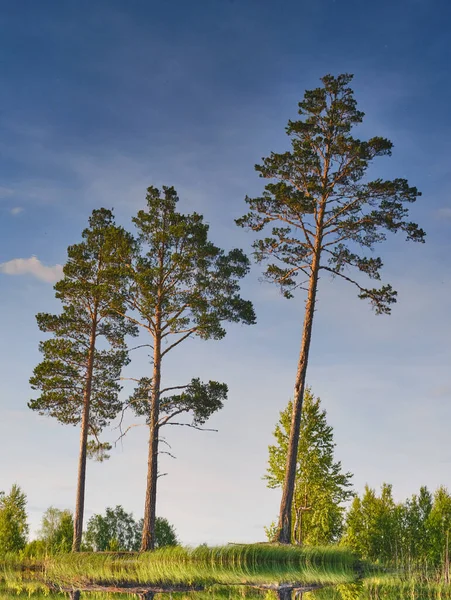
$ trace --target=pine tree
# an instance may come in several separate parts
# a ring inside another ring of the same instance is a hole
[[[327,424],[326,411],[322,409],[320,399],[314,397],[310,389],[306,389],[305,393],[297,458],[292,523],[292,540],[299,544],[319,545],[330,543],[337,540],[341,534],[344,509],[343,503],[353,496],[351,488],[351,473],[342,471],[341,461],[334,461],[334,453],[333,428]],[[285,410],[280,413],[280,418],[274,432],[276,444],[269,446],[269,465],[265,478],[270,488],[275,488],[283,485],[288,447],[292,408],[291,400]]]
[[[221,408],[227,394],[227,385],[213,381],[203,383],[197,378],[176,387],[163,387],[162,382],[162,366],[168,353],[190,338],[221,339],[225,336],[224,322],[255,323],[255,317],[252,304],[239,296],[239,281],[249,271],[249,260],[241,250],[235,249],[227,254],[208,240],[208,228],[201,215],[194,213],[187,215],[176,212],[178,197],[173,187],[165,187],[161,190],[150,186],[147,191],[147,209],[139,211],[133,220],[138,231],[138,245],[129,266],[129,287],[127,297],[128,313],[120,313],[138,325],[150,338],[153,353],[152,375],[140,378],[130,402],[138,415],[145,415],[149,428],[148,467],[143,532],[141,550],[149,550],[155,547],[155,519],[158,467],[158,451],[161,427],[171,425],[184,425],[200,428],[214,412]],[[179,421],[189,414],[192,422]]]
[[[40,395],[29,402],[29,407],[43,415],[54,417],[62,424],[80,425],[80,444],[73,545],[73,551],[79,551],[82,535],[87,455],[103,460],[110,445],[99,441],[101,430],[121,411],[122,404],[118,397],[121,387],[118,382],[122,368],[128,361],[124,336],[135,333],[135,326],[118,313],[123,312],[124,302],[123,296],[126,271],[123,259],[130,245],[130,240],[123,230],[115,225],[112,212],[105,209],[94,210],[89,220],[89,227],[82,232],[83,241],[68,248],[68,259],[64,269],[64,278],[55,285],[56,297],[62,304],[62,311],[59,315],[42,313],[36,316],[40,330],[53,336],[40,343],[39,348],[44,357],[34,370],[30,382],[33,389],[39,391]]]
[[[307,291],[302,338],[294,389],[293,409],[286,469],[276,539],[289,544],[292,528],[291,521],[302,407],[319,278],[322,272],[341,278],[357,288],[359,298],[368,299],[377,313],[389,313],[397,294],[389,284],[374,288],[365,285],[361,275],[379,281],[382,259],[370,254],[376,243],[386,240],[386,232],[404,232],[408,240],[422,242],[426,233],[414,223],[408,221],[408,206],[421,194],[404,179],[367,181],[366,172],[374,158],[391,154],[392,142],[379,136],[363,141],[351,136],[351,129],[362,122],[365,113],[358,111],[352,90],[348,86],[353,76],[345,74],[336,77],[329,75],[322,78],[323,87],[306,92],[299,106],[300,121],[289,121],[286,131],[291,140],[292,149],[281,154],[273,153],[255,167],[262,178],[269,179],[262,196],[255,198],[245,197],[251,211],[236,221],[239,225],[260,233],[267,226],[271,227],[270,235],[256,241],[254,245],[257,261],[269,261],[264,275],[268,280],[278,285],[286,298],[291,298],[298,287]]]

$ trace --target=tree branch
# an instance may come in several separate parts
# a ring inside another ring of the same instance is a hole
[[[160,451],[157,453],[162,454],[164,454],[169,456],[174,459],[176,459],[176,456],[171,453],[167,451]]]
[[[161,427],[165,425],[175,416],[189,411],[185,408],[182,409],[179,409],[175,411],[169,415],[161,419],[158,424],[158,427]]]
[[[142,344],[140,345],[139,345],[129,349],[127,350],[130,352],[134,350],[139,349],[145,347],[149,347],[153,350],[154,349],[152,345],[150,344]]]
[[[187,385],[176,386],[164,388],[165,389],[160,390],[160,395],[166,392],[174,390],[185,389],[189,386],[189,384],[185,384]]]
[[[190,330],[178,340],[172,344],[161,353],[161,358],[165,355],[171,350],[186,339],[193,333],[197,330],[194,328]]]
[[[358,282],[345,275],[344,274],[329,267],[325,266],[320,266],[320,270],[321,269],[325,270],[333,274],[334,276],[338,276],[355,285],[360,291],[364,292],[368,292],[367,288],[362,287]]]
[[[183,423],[179,423],[169,422],[166,424],[171,425],[180,426],[184,426],[195,429],[201,431],[219,432],[218,431],[217,429],[208,428],[204,428],[191,424]]]
[[[138,424],[133,424],[127,427],[127,429],[123,432],[121,432],[121,434],[117,440],[115,440],[114,445],[116,446],[118,442],[122,440],[123,437],[133,428],[143,426],[147,426],[147,424],[145,423],[136,423]]]

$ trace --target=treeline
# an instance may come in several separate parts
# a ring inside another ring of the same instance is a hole
[[[39,532],[36,539],[28,541],[29,528],[26,507],[26,495],[16,483],[8,494],[0,491],[0,558],[13,554],[25,558],[40,558],[50,555],[70,552],[73,544],[74,526],[73,514],[69,509],[61,510],[50,506],[43,515]],[[120,504],[114,508],[107,508],[104,514],[95,514],[90,517],[82,537],[81,550],[94,552],[105,551],[138,551],[140,547],[144,520],[135,520],[132,513],[126,512]],[[179,545],[174,527],[164,518],[157,516],[155,526],[155,547]]]
[[[418,493],[400,503],[396,503],[393,498],[391,485],[384,483],[379,494],[367,486],[361,496],[356,496],[346,516],[345,529],[341,542],[362,556],[371,561],[412,571],[419,571],[427,573],[438,568],[443,569],[444,579],[449,582],[449,540],[451,525],[451,495],[445,486],[440,486],[433,494],[425,487],[421,487]]]
[[[161,373],[168,355],[191,338],[220,340],[225,336],[227,323],[255,324],[253,304],[240,296],[240,283],[250,269],[250,261],[241,249],[223,250],[214,244],[202,215],[178,212],[178,195],[173,187],[151,187],[147,189],[146,206],[133,217],[131,232],[117,225],[112,211],[105,208],[93,211],[80,243],[70,246],[62,280],[55,285],[56,298],[62,303],[59,314],[38,313],[37,324],[45,336],[39,347],[43,357],[29,380],[36,395],[28,404],[34,410],[80,428],[80,447],[72,550],[79,551],[82,541],[87,457],[106,458],[110,445],[100,437],[106,426],[127,408],[145,419],[149,429],[148,462],[141,550],[155,548],[158,465],[162,426],[183,425],[199,429],[225,403],[228,389],[225,382],[200,380],[195,373],[190,381],[168,382]],[[309,520],[317,532],[311,539],[320,539],[326,527],[334,538],[339,535],[341,510],[335,507],[347,497],[347,476],[337,476],[328,501],[328,525],[315,521],[306,493],[295,484],[307,369],[319,283],[323,275],[339,277],[355,288],[359,298],[369,301],[376,314],[389,314],[397,294],[390,284],[381,283],[382,260],[373,253],[376,244],[385,241],[387,233],[402,233],[408,241],[424,242],[425,232],[409,218],[409,207],[421,193],[402,178],[369,180],[367,175],[374,159],[390,155],[393,143],[381,136],[362,140],[351,133],[363,121],[364,113],[358,109],[350,83],[353,75],[323,76],[321,87],[307,91],[298,106],[299,119],[286,125],[291,148],[279,154],[272,152],[254,167],[266,183],[260,196],[245,198],[248,212],[234,222],[254,233],[253,254],[258,263],[264,263],[264,278],[279,288],[286,299],[293,298],[300,289],[307,292],[301,341],[295,380],[283,462],[274,466],[277,471],[273,484],[282,487],[279,517],[270,534],[275,541],[289,543],[295,528],[298,542],[306,538]],[[150,355],[150,364],[144,373],[133,373],[131,338],[142,335],[133,348],[144,348]],[[128,399],[121,398],[123,368],[129,364],[135,389]],[[326,465],[332,475],[336,465]]]
[[[305,393],[296,466],[291,539],[292,543],[312,546],[334,544],[344,545],[358,554],[361,558],[384,565],[427,575],[441,571],[445,581],[449,581],[449,540],[451,525],[451,495],[443,485],[432,494],[426,487],[421,487],[418,493],[400,503],[394,502],[391,485],[384,483],[379,494],[367,485],[362,495],[356,495],[352,486],[352,473],[344,470],[341,462],[334,459],[335,443],[333,437],[333,428],[327,421],[327,415],[318,397],[308,388]],[[268,468],[265,477],[269,488],[282,487],[288,445],[292,402],[282,411],[274,432],[275,443],[269,446]],[[267,537],[272,540],[276,526],[274,522],[267,530]]]

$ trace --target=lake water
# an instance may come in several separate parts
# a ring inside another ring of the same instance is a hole
[[[403,582],[389,577],[385,580],[363,579],[347,584],[317,586],[309,585],[294,586],[269,583],[258,587],[252,587],[236,585],[230,586],[212,586],[207,589],[199,591],[151,591],[145,585],[131,593],[117,587],[115,592],[87,591],[77,591],[61,593],[37,591],[33,592],[18,591],[3,584],[0,588],[0,600],[187,600],[442,600],[451,598],[451,587],[433,583],[425,584]]]

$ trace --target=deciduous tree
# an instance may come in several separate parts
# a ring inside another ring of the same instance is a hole
[[[27,542],[28,528],[26,508],[27,499],[25,494],[18,485],[14,484],[9,494],[5,494],[4,492],[0,492],[0,556],[10,553],[17,552],[25,548]]]
[[[308,387],[305,392],[297,459],[292,524],[292,540],[298,544],[325,545],[336,541],[340,536],[342,529],[343,514],[345,510],[343,504],[353,496],[351,480],[352,474],[348,472],[343,472],[341,462],[334,460],[334,451],[333,428],[327,423],[326,411],[322,409],[320,399],[314,397]],[[266,479],[270,488],[277,488],[283,485],[288,447],[292,409],[291,400],[286,409],[282,411],[274,432],[276,443],[269,446],[269,461]]]
[[[136,551],[140,549],[143,525],[143,520],[135,521],[132,514],[125,511],[122,506],[119,505],[114,508],[107,508],[104,515],[96,514],[89,519],[85,536],[85,543],[87,548],[96,551]],[[177,544],[177,538],[173,527],[165,518],[157,517],[155,528],[155,547],[171,546]]]
[[[350,131],[362,122],[365,113],[358,110],[353,93],[349,86],[352,76],[344,74],[336,77],[329,75],[322,78],[323,86],[306,92],[299,106],[300,120],[288,122],[286,131],[291,141],[291,150],[272,154],[255,167],[261,177],[269,180],[261,197],[246,198],[250,211],[236,223],[259,233],[268,226],[272,229],[269,235],[256,241],[254,245],[257,261],[269,261],[265,273],[268,280],[279,285],[285,298],[291,298],[298,287],[307,291],[301,345],[295,382],[290,437],[277,534],[278,541],[289,543],[292,529],[291,521],[302,407],[319,278],[322,272],[342,279],[356,287],[360,299],[368,299],[377,313],[389,313],[397,294],[390,285],[368,286],[361,276],[379,281],[382,259],[370,253],[376,244],[385,240],[387,233],[403,232],[409,240],[422,242],[426,233],[408,218],[408,206],[418,198],[419,192],[404,179],[384,180],[380,178],[370,181],[366,173],[374,158],[391,155],[392,142],[379,136],[364,141],[352,136]]]
[[[61,510],[54,507],[49,507],[44,514],[42,518],[41,527],[39,534],[39,539],[44,543],[46,552],[50,554],[61,552],[68,552],[72,549],[74,528],[73,517],[71,510]]]
[[[386,563],[394,561],[396,550],[396,534],[397,530],[396,523],[397,511],[392,495],[392,485],[383,483],[380,496],[376,494],[375,490],[366,485],[362,498],[355,497],[347,516],[345,533],[342,542],[356,552],[365,559]]]

